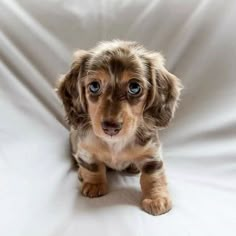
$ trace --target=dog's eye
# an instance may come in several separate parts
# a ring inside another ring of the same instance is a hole
[[[93,81],[93,82],[89,84],[89,89],[91,93],[97,94],[100,90],[100,86],[99,82],[95,81]]]
[[[141,91],[141,86],[136,82],[130,82],[129,85],[128,89],[128,93],[132,95],[138,95]]]

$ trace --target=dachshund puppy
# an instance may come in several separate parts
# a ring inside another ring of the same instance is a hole
[[[59,80],[58,93],[63,102],[70,130],[70,135],[73,156],[79,165],[78,175],[82,181],[81,192],[85,197],[98,197],[107,193],[106,167],[118,170],[126,169],[132,172],[141,171],[140,183],[143,195],[142,208],[147,212],[153,215],[162,214],[170,210],[172,205],[168,190],[161,152],[161,147],[158,134],[158,130],[168,125],[174,114],[180,93],[181,85],[179,79],[165,69],[163,57],[158,53],[148,51],[136,42],[129,42],[117,40],[109,42],[103,42],[93,49],[86,51],[80,50],[75,53],[74,60],[68,73]]]

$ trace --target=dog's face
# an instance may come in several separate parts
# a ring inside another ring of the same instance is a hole
[[[98,136],[107,141],[117,141],[120,139],[127,138],[133,136],[142,118],[143,111],[148,90],[148,83],[145,78],[137,74],[130,69],[122,69],[123,65],[121,64],[124,62],[112,58],[112,62],[108,62],[109,70],[99,69],[86,78],[84,82],[85,86],[85,95],[87,103],[87,108],[94,132]]]
[[[114,142],[134,136],[140,127],[149,127],[153,128],[166,126],[173,115],[179,95],[180,85],[177,78],[166,70],[163,65],[163,59],[161,55],[157,53],[150,53],[136,43],[132,42],[114,41],[100,44],[96,48],[89,51],[78,51],[76,55],[70,71],[63,77],[59,86],[59,94],[63,101],[68,118],[69,124],[75,127],[92,127],[95,135],[108,142]]]

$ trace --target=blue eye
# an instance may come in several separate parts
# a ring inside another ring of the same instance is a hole
[[[129,85],[128,90],[129,94],[134,95],[138,95],[141,91],[141,86],[136,82],[131,82]]]
[[[91,93],[96,94],[100,91],[100,86],[99,82],[95,81],[89,84],[89,89]]]

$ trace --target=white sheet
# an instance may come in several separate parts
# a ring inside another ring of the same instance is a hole
[[[0,4],[0,162],[0,236],[32,236],[111,235],[147,235],[151,236],[220,235],[232,236],[236,234],[236,84],[235,76],[236,38],[236,2],[232,0],[224,1],[217,0],[161,1],[157,0],[147,1],[116,0],[90,1],[75,0],[61,1],[57,0],[41,1],[20,0],[22,1],[2,0]],[[68,69],[72,52],[77,48],[89,48],[94,46],[97,41],[114,39],[113,38],[125,39],[138,41],[150,49],[161,51],[166,56],[168,69],[182,79],[185,89],[182,96],[182,101],[175,118],[170,128],[162,131],[162,139],[169,182],[174,204],[173,210],[167,214],[156,217],[151,216],[140,210],[139,203],[141,196],[138,177],[129,177],[114,173],[110,175],[110,193],[106,196],[93,200],[81,197],[78,191],[78,182],[76,173],[71,168],[67,130],[63,118],[63,109],[53,90],[57,76]]]

